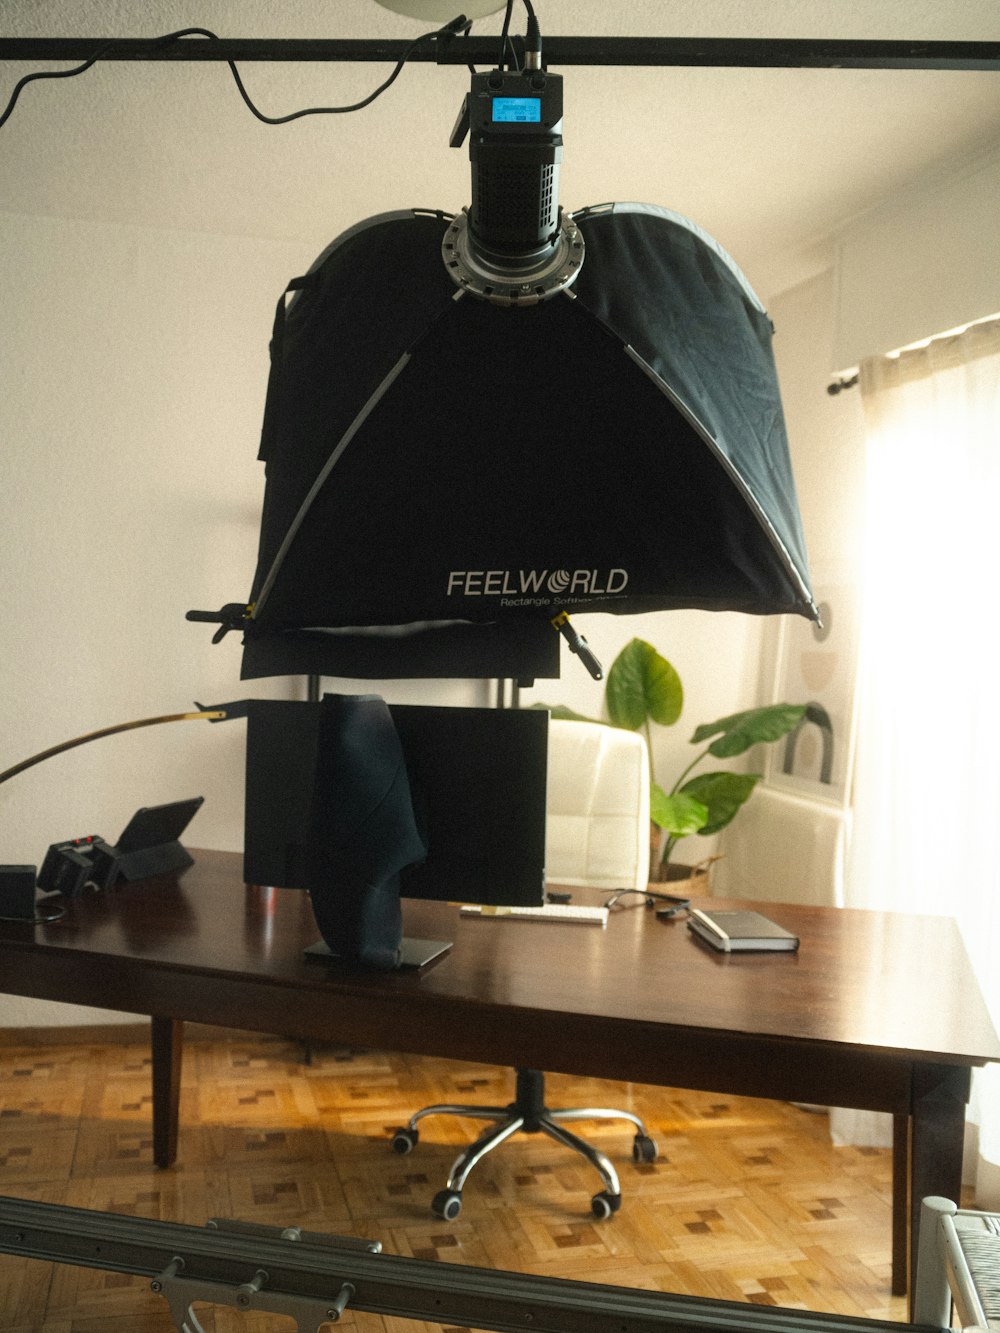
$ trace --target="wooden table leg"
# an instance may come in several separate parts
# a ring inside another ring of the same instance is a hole
[[[893,1116],[892,1175],[892,1235],[891,1288],[893,1295],[906,1295],[908,1290],[908,1261],[909,1173],[909,1136],[910,1124],[908,1115],[898,1114]]]
[[[153,1120],[153,1157],[156,1167],[165,1168],[174,1164],[177,1154],[179,1107],[184,1025],[182,1020],[152,1015],[151,1026]]]
[[[923,1197],[938,1196],[960,1203],[966,1105],[971,1087],[971,1070],[967,1067],[943,1065],[917,1065],[914,1070],[910,1141],[909,1242],[911,1319],[920,1208]]]

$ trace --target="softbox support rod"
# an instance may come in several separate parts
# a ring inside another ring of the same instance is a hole
[[[599,66],[793,68],[986,71],[1000,71],[1000,42],[831,39],[620,37],[545,37],[546,66]],[[400,60],[447,65],[494,65],[496,58],[496,39],[490,35],[433,37],[416,47],[407,39],[294,39],[186,38],[164,44],[161,39],[38,37],[0,39],[0,60],[41,62],[86,60],[121,61],[357,62],[392,63]],[[511,38],[519,59],[524,59],[523,38]]]
[[[229,715],[221,709],[207,710],[199,708],[199,711],[149,717],[112,725],[60,743],[34,755],[0,772],[0,783],[3,783],[31,767],[59,754],[92,741],[127,731],[170,722],[203,719],[211,721],[225,720]]]

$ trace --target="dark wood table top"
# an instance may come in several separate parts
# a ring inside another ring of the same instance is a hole
[[[748,906],[763,911],[802,938],[797,954],[718,955],[696,940],[680,920],[664,923],[642,906],[612,912],[606,929],[584,924],[502,921],[460,915],[454,905],[406,901],[406,934],[454,940],[452,952],[426,970],[376,974],[302,956],[318,933],[304,892],[243,886],[238,854],[196,850],[196,864],[177,878],[161,877],[72,900],[63,920],[43,926],[0,923],[0,987],[19,993],[267,1030],[285,1006],[288,1034],[313,1032],[321,1014],[329,1027],[342,1012],[355,1033],[392,1041],[379,1024],[397,1023],[400,1049],[435,1051],[426,1030],[437,1021],[448,1029],[456,1012],[470,1034],[480,1024],[494,1036],[498,1062],[505,1061],[504,1027],[523,1031],[554,1021],[607,1041],[666,1042],[710,1034],[836,1046],[936,1062],[976,1065],[1000,1059],[999,1043],[953,919],[844,909],[709,900],[714,907]],[[604,899],[577,889],[576,901]],[[452,1053],[468,1059],[468,1043]]]

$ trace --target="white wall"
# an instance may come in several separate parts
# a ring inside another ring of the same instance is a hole
[[[774,348],[792,454],[795,478],[814,582],[857,578],[859,573],[864,441],[860,396],[856,389],[831,396],[827,391],[835,312],[836,277],[830,269],[775,298],[769,310],[775,326]]]
[[[13,760],[101,726],[242,695],[236,639],[213,649],[204,628],[184,622],[185,610],[244,597],[252,574],[261,480],[253,457],[266,377],[269,310],[288,270],[299,262],[290,247],[241,239],[7,215],[1,216],[4,390],[0,406],[0,515],[4,536],[3,753]],[[4,860],[38,862],[49,841],[91,831],[114,837],[134,807],[203,791],[208,800],[192,832],[217,846],[234,845],[240,727],[212,727],[198,722],[128,733],[51,760],[0,788]]]
[[[1000,312],[1000,265],[996,262],[998,224],[1000,213],[1000,153],[995,150],[950,166],[946,172],[923,179],[847,226],[838,241],[836,318],[830,368],[839,371],[855,367],[866,357],[882,355],[912,343]]]

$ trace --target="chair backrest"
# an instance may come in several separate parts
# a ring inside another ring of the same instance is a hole
[[[552,719],[549,730],[546,842],[546,878],[551,882],[602,888],[646,888],[649,875],[649,772],[646,741],[637,733],[593,723]]]

